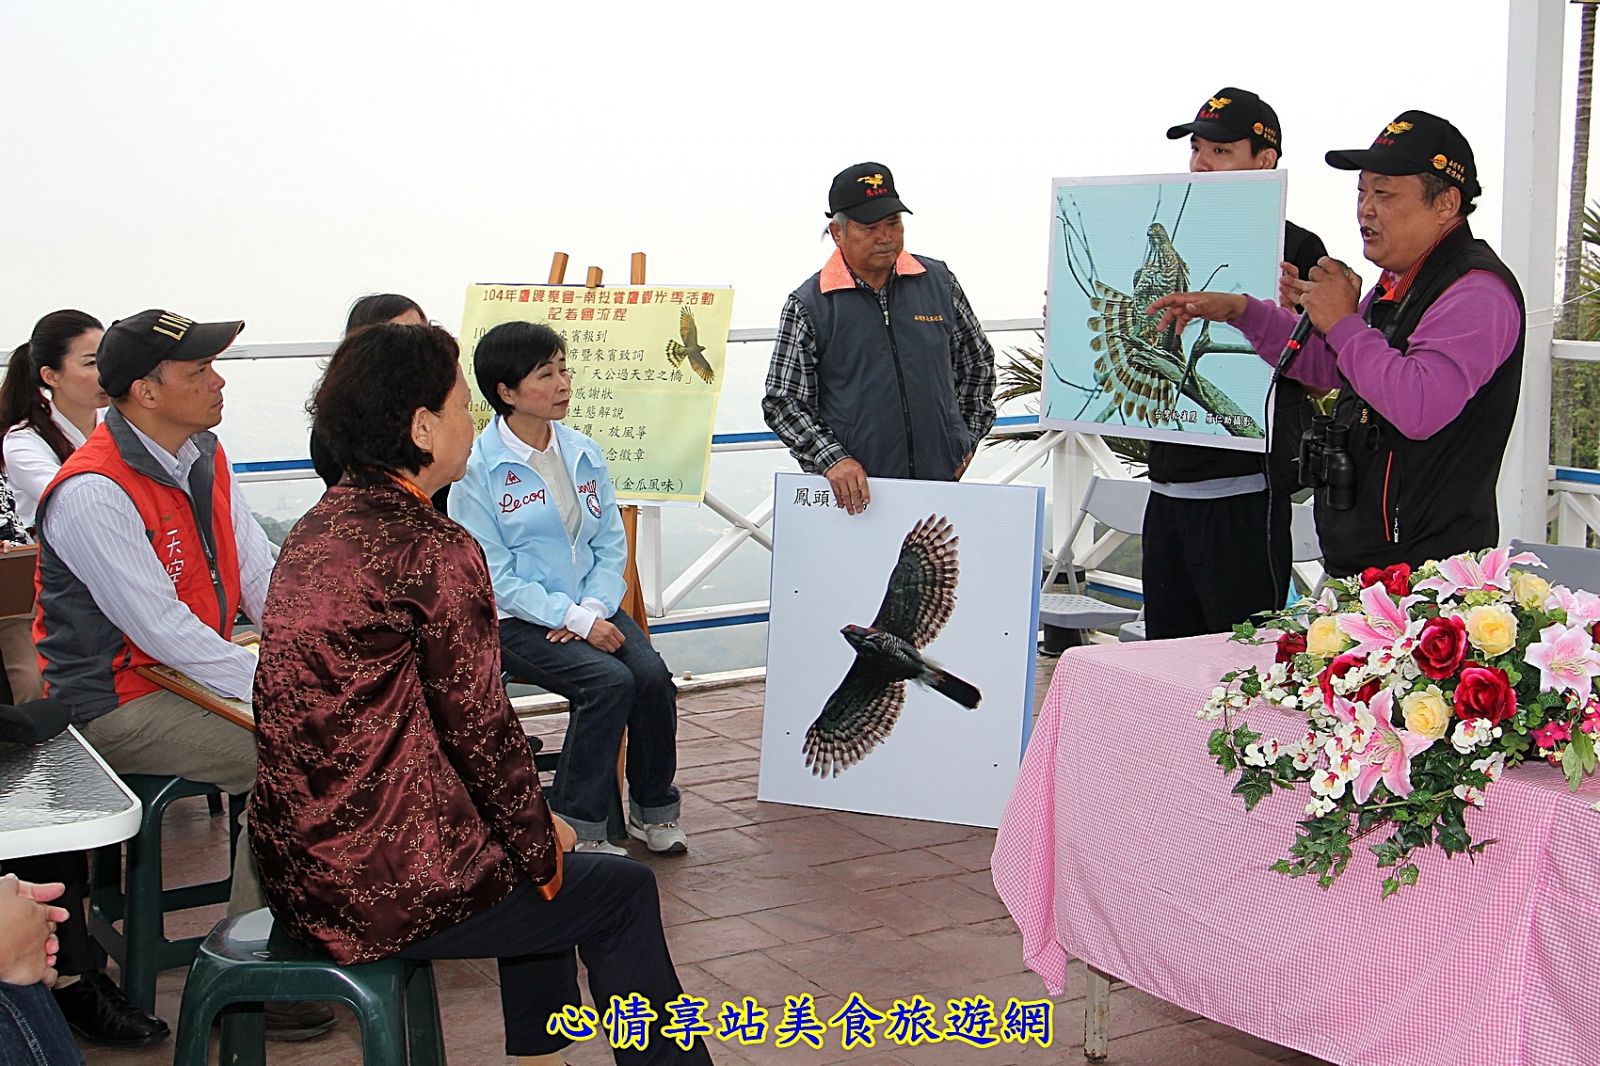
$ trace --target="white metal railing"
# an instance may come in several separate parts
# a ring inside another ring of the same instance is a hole
[[[654,630],[661,632],[765,621],[769,605],[767,600],[740,601],[685,608],[680,605],[743,545],[752,541],[770,553],[773,501],[770,495],[746,513],[708,490],[704,501],[706,509],[720,518],[726,527],[714,541],[675,575],[665,574],[662,563],[662,507],[642,505],[637,549],[642,589]],[[981,482],[1008,485],[1042,464],[1050,471],[1048,492],[1054,530],[1067,529],[1090,476],[1131,477],[1141,473],[1117,457],[1100,437],[1039,428],[1035,417],[1011,415],[998,420],[992,438],[1014,438],[1038,432]],[[1600,471],[1551,467],[1549,471],[1548,517],[1555,525],[1558,543],[1580,545],[1600,535]],[[1095,569],[1126,537],[1094,539],[1093,529],[1084,529],[1078,552],[1093,548],[1093,554],[1078,556],[1090,565],[1091,585],[1137,598],[1142,592],[1139,579]],[[307,458],[236,462],[236,474],[242,483],[284,482],[317,478]],[[298,342],[270,344],[238,344],[221,357],[230,360],[327,358],[336,342]],[[781,443],[768,432],[715,434],[712,455],[782,449]],[[1600,343],[1557,341],[1554,358],[1600,361]],[[1042,330],[1042,318],[987,321],[983,327],[991,335]],[[729,344],[772,343],[774,328],[730,330]],[[1053,562],[1054,544],[1045,545],[1044,566]]]

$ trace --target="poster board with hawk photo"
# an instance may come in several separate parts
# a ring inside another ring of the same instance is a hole
[[[1048,428],[1264,452],[1267,432],[1266,406],[1272,371],[1233,326],[1195,320],[1181,333],[1158,329],[1160,318],[1143,313],[1154,299],[1180,291],[1217,290],[1275,299],[1284,237],[1285,173],[1271,171],[1055,179],[1053,189],[1041,423]]]
[[[871,479],[869,507],[854,517],[835,505],[827,480],[816,475],[776,474],[766,696],[758,797],[766,801],[989,827],[997,827],[1015,778],[1032,715],[1044,491],[1039,487]]]
[[[572,400],[564,424],[595,439],[604,450],[618,499],[627,502],[702,501],[706,487],[713,429],[723,381],[734,291],[726,287],[651,285],[590,288],[572,285],[482,284],[468,286],[461,333],[461,360],[472,396],[472,412],[480,433],[494,413],[477,389],[471,361],[478,340],[492,327],[513,320],[549,325],[567,341],[567,365],[572,375]]]

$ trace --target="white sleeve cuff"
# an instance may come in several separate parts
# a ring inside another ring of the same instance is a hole
[[[604,603],[593,597],[586,597],[580,601],[581,606],[593,612],[599,618],[607,618],[610,612],[607,611]]]
[[[581,638],[587,639],[594,623],[599,617],[599,612],[595,611],[584,605],[575,603],[568,608],[563,621],[564,627],[575,633]]]

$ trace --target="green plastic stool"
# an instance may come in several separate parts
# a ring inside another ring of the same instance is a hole
[[[261,1004],[267,1001],[339,1001],[351,1007],[360,1022],[364,1066],[446,1066],[442,1029],[430,963],[396,958],[345,967],[276,928],[268,909],[227,917],[203,940],[185,984],[174,1050],[174,1066],[206,1066],[209,1032],[213,1018],[222,1010],[221,1063],[225,1066],[264,1066],[265,1027]]]
[[[121,777],[143,804],[139,831],[126,842],[127,862],[124,872],[121,843],[95,849],[87,923],[95,939],[120,966],[123,992],[131,1003],[147,1011],[154,1011],[156,978],[160,971],[187,965],[193,960],[203,936],[169,940],[165,936],[164,913],[228,901],[231,886],[231,868],[246,797],[229,797],[229,877],[217,881],[168,889],[163,885],[161,840],[162,818],[168,806],[176,800],[195,796],[220,797],[216,786],[171,776],[128,774]],[[121,919],[121,931],[114,924]]]

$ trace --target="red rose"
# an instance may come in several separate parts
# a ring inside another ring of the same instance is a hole
[[[1305,634],[1301,632],[1287,632],[1280,635],[1277,641],[1275,656],[1275,663],[1290,663],[1296,655],[1306,651],[1307,643]]]
[[[1332,711],[1334,696],[1332,685],[1333,679],[1341,677],[1348,672],[1366,663],[1366,655],[1346,653],[1335,657],[1319,676],[1318,680],[1327,710]],[[1376,678],[1362,685],[1360,689],[1346,697],[1353,702],[1369,703],[1381,688],[1381,684]]]
[[[1362,589],[1381,582],[1389,592],[1397,598],[1401,598],[1410,592],[1411,567],[1405,563],[1399,563],[1385,568],[1369,567],[1363,570],[1360,576],[1360,585]]]
[[[1417,646],[1413,652],[1414,659],[1425,676],[1436,680],[1451,677],[1461,665],[1467,653],[1468,643],[1464,620],[1458,616],[1440,616],[1427,621],[1420,632]]]
[[[1454,709],[1459,719],[1482,718],[1493,724],[1497,724],[1513,716],[1517,711],[1516,697],[1505,672],[1496,668],[1470,665],[1462,669],[1460,681],[1454,693]]]

